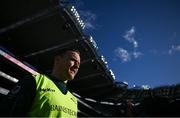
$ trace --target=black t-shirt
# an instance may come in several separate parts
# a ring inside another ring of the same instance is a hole
[[[26,116],[26,115],[29,110],[31,106],[36,93],[36,84],[35,80],[32,76],[28,76],[28,77],[21,79],[9,93],[2,101],[1,99],[0,108],[0,116]]]

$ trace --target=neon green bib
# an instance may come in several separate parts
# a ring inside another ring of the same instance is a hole
[[[28,114],[29,116],[38,117],[68,117],[68,118],[72,117],[77,117],[77,99],[68,91],[66,95],[63,94],[59,89],[53,82],[53,81],[49,79],[44,75],[36,75],[35,78],[37,87],[36,88],[36,95],[34,101],[34,102],[30,111]]]

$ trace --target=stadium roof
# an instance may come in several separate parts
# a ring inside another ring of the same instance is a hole
[[[18,0],[14,1],[6,0],[6,1],[1,2],[0,12],[1,11],[7,12],[1,14],[0,35],[1,40],[0,41],[1,46],[9,53],[15,57],[30,64],[40,72],[49,73],[51,69],[53,60],[53,55],[55,51],[60,50],[66,47],[71,47],[75,46],[78,47],[81,53],[81,67],[77,76],[75,80],[69,83],[69,87],[74,91],[84,96],[95,97],[95,98],[106,93],[112,89],[114,84],[114,78],[110,70],[107,65],[101,57],[98,51],[94,41],[91,36],[87,36],[87,35],[83,33],[82,27],[80,27],[81,22],[79,23],[76,16],[75,17],[71,8],[75,9],[70,5],[57,0],[49,1],[51,0],[38,0],[20,1]],[[8,66],[4,66],[2,65],[4,70],[8,70]]]

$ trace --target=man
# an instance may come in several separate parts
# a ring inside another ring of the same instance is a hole
[[[67,90],[66,85],[67,81],[73,80],[78,71],[80,64],[80,53],[78,50],[70,49],[63,49],[56,54],[54,60],[54,64],[51,75],[46,75],[40,74],[36,75],[32,78],[22,79],[10,93],[4,101],[4,105],[1,105],[1,116],[31,116],[38,117],[36,116],[45,117],[77,117],[77,99]]]

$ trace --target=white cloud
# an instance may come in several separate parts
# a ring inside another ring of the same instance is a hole
[[[95,26],[90,22],[85,22],[85,28],[88,29],[95,29]]]
[[[136,59],[140,57],[141,55],[142,57],[142,53],[140,52],[135,52],[137,51],[131,52],[127,51],[127,50],[120,47],[119,46],[116,50],[115,48],[115,55],[119,58],[120,58],[122,62],[127,62],[131,61],[132,58],[135,58]],[[115,60],[116,62],[116,59]]]
[[[115,51],[114,50],[116,56],[122,60],[122,62],[126,62],[131,61],[132,58],[136,59],[143,55],[142,53],[137,51],[138,45],[138,43],[135,39],[135,28],[133,25],[130,30],[127,31],[123,37],[130,43],[133,43],[133,51],[129,51],[120,47],[116,48]]]
[[[173,45],[172,45],[168,52],[168,54],[171,54],[175,52],[180,52],[180,45],[175,46]]]
[[[128,41],[131,43],[133,43],[134,48],[137,48],[138,47],[138,43],[135,39],[135,31],[136,33],[135,28],[133,25],[130,30],[127,31],[123,37]]]
[[[84,2],[81,0],[74,0],[70,2],[74,3],[72,4],[76,6],[76,8],[78,8],[82,6],[84,6]],[[64,0],[66,1],[68,0]]]
[[[133,55],[135,59],[140,57],[142,54],[141,52],[133,52]]]
[[[175,47],[174,45],[173,50],[178,51],[180,51],[180,45],[176,46]]]
[[[84,21],[86,27],[84,28],[89,29],[95,29],[95,27],[93,23],[94,22],[95,22],[97,16],[93,13],[89,11],[82,11],[81,9],[80,14]]]
[[[81,15],[84,17],[86,17],[86,20],[90,21],[95,20],[96,20],[96,15],[93,13],[89,11],[80,11]]]
[[[123,62],[127,62],[131,60],[131,57],[127,50],[126,50],[122,48],[118,47],[119,48],[115,49],[115,53],[117,57],[119,57],[122,61]]]
[[[85,29],[94,29],[98,26],[95,25],[96,16],[97,18],[96,14],[95,14],[88,10],[85,10],[84,7],[85,4],[83,0],[73,0],[71,1],[72,3],[75,7],[80,15],[81,18],[85,24]]]

